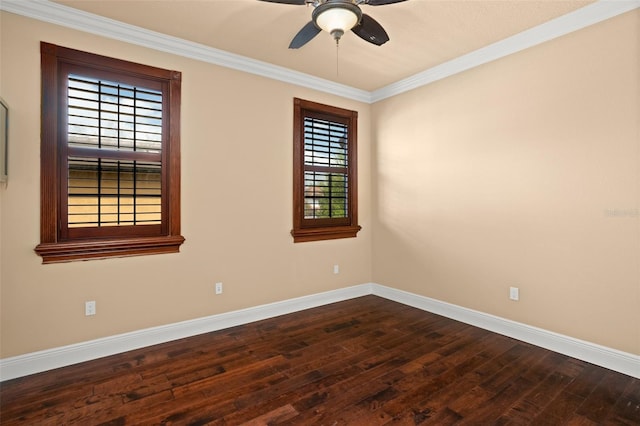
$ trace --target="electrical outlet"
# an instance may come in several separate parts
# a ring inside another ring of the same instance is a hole
[[[218,282],[216,283],[215,284],[215,294],[218,295],[223,293],[223,284],[222,282]]]
[[[510,300],[517,301],[519,300],[519,288],[515,287],[510,287],[510,289],[509,296]]]
[[[339,274],[339,265],[335,264],[333,267],[333,273],[335,274]]]
[[[86,301],[85,304],[85,316],[91,316],[96,315],[96,302],[94,301]]]

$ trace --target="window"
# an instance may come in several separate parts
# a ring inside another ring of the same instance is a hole
[[[293,209],[294,226],[291,232],[295,242],[302,242],[341,238],[354,237],[361,228],[357,222],[357,112],[307,101],[295,98],[294,103],[294,166],[293,176],[294,180]]]
[[[180,73],[105,57],[42,42],[41,46],[42,90],[41,167],[41,242],[35,249],[45,263],[94,258],[177,252],[184,239],[180,234]]]

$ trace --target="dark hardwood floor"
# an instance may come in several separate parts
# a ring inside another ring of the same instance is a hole
[[[416,424],[525,425],[640,425],[640,380],[506,337],[371,295],[301,312],[134,351],[5,382],[0,385],[1,425],[131,424],[254,425],[412,425]]]

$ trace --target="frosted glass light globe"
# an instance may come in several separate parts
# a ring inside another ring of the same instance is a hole
[[[336,7],[333,7],[319,14],[316,19],[316,24],[322,29],[331,34],[335,31],[339,30],[343,33],[353,28],[358,23],[358,16],[352,11],[348,9]]]

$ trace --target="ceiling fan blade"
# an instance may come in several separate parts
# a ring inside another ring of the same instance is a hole
[[[313,21],[309,21],[296,35],[292,40],[289,46],[290,49],[297,49],[301,47],[307,43],[314,38],[317,34],[321,32],[321,29],[316,26]]]
[[[352,31],[361,38],[366,41],[379,46],[389,41],[389,36],[381,25],[367,14],[363,14],[360,23],[353,28]]]
[[[364,3],[373,6],[377,6],[391,4],[405,1],[407,0],[369,0]]]
[[[306,0],[258,0],[260,1],[276,3],[284,4],[299,5],[304,5],[306,4]]]

